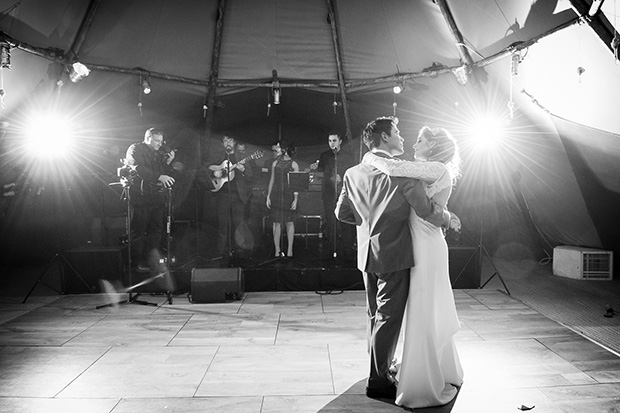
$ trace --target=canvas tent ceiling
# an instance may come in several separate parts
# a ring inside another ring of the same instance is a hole
[[[369,119],[397,111],[404,135],[413,137],[421,125],[447,126],[460,138],[466,135],[466,123],[478,112],[492,107],[505,115],[508,101],[514,101],[516,110],[512,125],[519,154],[502,160],[507,171],[485,173],[498,176],[499,189],[512,193],[511,178],[516,171],[521,175],[520,186],[537,230],[551,243],[604,247],[588,201],[583,198],[551,116],[532,103],[532,99],[558,117],[613,134],[620,134],[620,119],[609,112],[620,103],[620,77],[612,53],[587,24],[575,25],[546,37],[558,27],[577,21],[572,1],[540,0],[531,2],[503,0],[447,1],[464,42],[458,44],[436,1],[378,0],[229,0],[224,3],[220,54],[214,55],[219,1],[133,0],[129,1],[43,0],[0,1],[0,6],[0,32],[29,47],[12,47],[12,70],[3,70],[4,106],[0,116],[15,128],[26,123],[31,109],[58,105],[78,119],[89,137],[97,137],[98,150],[137,140],[146,128],[158,124],[190,154],[209,150],[210,141],[203,139],[210,132],[232,131],[252,145],[265,147],[280,136],[294,137],[310,161],[325,146],[325,133],[334,128],[344,132],[347,127],[338,79],[338,65],[328,12],[330,3],[334,3],[353,149],[359,151],[358,133]],[[431,77],[430,67],[456,68],[462,64],[464,48],[476,63],[506,51],[513,45],[541,38],[523,51],[518,76],[510,76],[510,55],[499,58],[479,71],[479,81],[460,86],[449,69]],[[90,76],[75,84],[66,81],[63,53],[94,69]],[[483,201],[473,201],[467,188],[476,182],[466,174],[452,204],[467,217],[469,208]],[[203,110],[215,56],[218,60],[214,104],[209,107],[212,123],[207,125]],[[282,84],[282,104],[267,109],[273,69]],[[140,94],[139,73],[150,74],[153,91],[149,96]],[[407,90],[396,98],[390,90],[398,76],[407,78]],[[518,195],[497,194],[508,199],[514,220],[519,220]],[[617,145],[601,150],[613,160],[620,156]],[[554,213],[553,204],[571,205],[561,214]],[[51,52],[60,57],[55,61],[49,59]],[[58,79],[65,79],[63,87],[57,87]],[[605,2],[608,13],[612,1]]]

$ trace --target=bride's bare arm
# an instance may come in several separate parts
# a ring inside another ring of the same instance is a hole
[[[395,159],[384,158],[369,152],[363,158],[363,163],[368,163],[387,175],[393,176],[413,178],[421,180],[430,183],[437,181],[447,170],[445,164],[438,162],[414,162]]]

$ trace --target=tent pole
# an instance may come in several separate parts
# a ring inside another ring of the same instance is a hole
[[[600,39],[613,54],[615,51],[612,45],[615,35],[615,30],[613,26],[602,12],[600,12],[600,7],[603,1],[600,1],[599,8],[592,16],[589,13],[592,1],[588,2],[584,0],[570,0],[570,2],[575,11],[587,21],[592,29],[597,34]]]
[[[350,142],[352,138],[351,131],[350,118],[346,93],[346,89],[343,65],[342,61],[338,27],[336,23],[336,14],[334,0],[327,0],[329,20],[334,48],[338,77],[338,85],[340,92],[342,103],[345,120],[345,125],[346,129],[345,136]]]
[[[73,57],[77,57],[88,32],[92,24],[97,10],[100,4],[101,0],[91,0],[88,7],[74,40],[69,50],[72,53]],[[65,54],[65,58],[68,58],[67,54]]]
[[[224,18],[226,6],[226,0],[218,0],[218,5],[215,28],[215,34],[212,51],[211,62],[211,68],[207,84],[207,111],[205,123],[205,139],[208,147],[212,133],[215,104],[215,96],[219,71],[219,64],[223,32]],[[201,162],[202,153],[202,148],[199,148],[199,162]]]
[[[437,4],[456,41],[457,48],[461,57],[462,62],[467,68],[469,73],[474,66],[474,62],[467,48],[466,48],[462,34],[458,28],[446,0],[436,0],[436,4]],[[473,77],[472,75],[474,86],[479,86],[479,82],[475,75]]]
[[[582,20],[579,16],[550,30],[526,41],[514,43],[511,45],[492,55],[482,59],[475,63],[477,67],[482,67],[490,65],[515,52],[529,47],[536,43],[540,40],[560,31],[575,25],[581,24]]]

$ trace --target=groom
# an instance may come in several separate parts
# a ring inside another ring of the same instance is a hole
[[[418,216],[438,226],[450,224],[450,213],[436,206],[426,195],[424,185],[415,179],[392,177],[385,175],[371,165],[360,163],[345,172],[343,187],[335,209],[336,217],[343,222],[357,225],[358,269],[363,272],[367,299],[370,369],[365,395],[372,398],[395,398],[396,387],[389,375],[389,367],[394,355],[400,331],[409,288],[410,268],[414,266],[412,239],[408,224],[411,206]],[[394,117],[380,117],[369,123],[361,135],[370,151],[378,156],[390,158],[403,154],[403,140],[397,127],[398,119]]]

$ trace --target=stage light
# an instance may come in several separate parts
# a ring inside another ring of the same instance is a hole
[[[61,116],[53,114],[34,116],[26,130],[26,137],[25,146],[29,153],[34,156],[40,158],[57,158],[68,154],[72,151],[73,135],[73,129],[71,123],[66,119]]]
[[[76,62],[68,67],[70,81],[74,83],[81,81],[85,77],[89,75],[90,71],[86,66],[78,62]]]
[[[273,102],[276,106],[280,104],[281,92],[280,83],[278,79],[277,71],[276,70],[272,70],[272,86]]]
[[[273,101],[275,105],[279,105],[280,103],[281,90],[278,88],[273,90]]]
[[[145,74],[143,78],[141,74],[141,85],[143,93],[146,95],[150,94],[151,92],[150,76]]]
[[[469,127],[469,134],[472,139],[474,149],[479,150],[492,150],[496,148],[503,139],[505,137],[506,131],[504,119],[500,117],[491,115],[485,115],[474,120]]]
[[[452,70],[453,73],[459,85],[464,86],[466,85],[469,79],[470,71],[469,67],[468,67],[464,65]]]
[[[393,87],[393,92],[394,94],[398,94],[402,93],[405,89],[405,85],[403,81],[399,82]]]
[[[0,45],[0,68],[4,69],[8,69],[11,70],[11,61],[10,46],[9,44],[5,42],[1,42]]]

